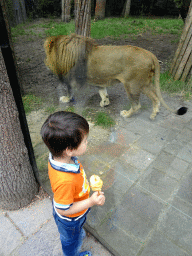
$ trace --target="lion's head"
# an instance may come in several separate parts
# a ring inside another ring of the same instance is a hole
[[[48,68],[55,74],[59,76],[64,75],[66,75],[71,69],[73,67],[82,59],[86,59],[89,52],[93,50],[97,45],[95,41],[93,39],[74,34],[68,36],[67,35],[53,36],[50,37],[45,40],[44,47],[46,55],[45,63]]]

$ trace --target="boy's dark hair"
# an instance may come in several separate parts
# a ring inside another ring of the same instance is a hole
[[[87,121],[81,116],[73,112],[59,111],[49,116],[43,125],[41,129],[41,135],[44,142],[49,149],[53,156],[59,157],[65,149],[69,148],[70,149],[77,149],[80,144],[82,141],[85,135],[89,133],[89,126]]]

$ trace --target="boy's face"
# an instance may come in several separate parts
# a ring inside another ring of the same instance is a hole
[[[84,154],[87,148],[87,139],[88,135],[85,135],[81,143],[78,148],[73,150],[73,156],[79,156]]]

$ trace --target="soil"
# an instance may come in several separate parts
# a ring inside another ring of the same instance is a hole
[[[45,184],[48,183],[47,168],[47,156],[48,152],[46,148],[43,144],[40,135],[40,130],[43,122],[50,113],[46,112],[45,109],[48,106],[54,106],[56,110],[66,109],[66,107],[74,106],[76,111],[80,114],[87,108],[94,109],[95,112],[100,111],[105,111],[118,123],[119,114],[121,110],[130,108],[126,106],[129,104],[123,85],[121,84],[117,84],[109,88],[108,91],[110,101],[110,105],[104,108],[104,110],[99,106],[100,98],[97,87],[89,86],[82,87],[75,95],[75,102],[67,104],[59,103],[56,91],[58,80],[46,67],[44,63],[45,55],[43,46],[45,38],[45,28],[33,27],[35,28],[30,31],[35,33],[35,34],[31,33],[30,35],[20,36],[15,40],[14,45],[15,53],[22,83],[23,94],[32,94],[42,98],[44,103],[43,108],[42,108],[27,115],[27,119],[37,162],[38,168],[40,171],[40,178],[45,188],[50,186]],[[128,36],[125,38],[121,37],[117,40],[107,37],[102,39],[96,40],[99,45],[132,45],[141,47],[150,51],[157,56],[161,66],[161,72],[166,71],[170,62],[173,57],[178,45],[179,37],[176,35],[169,34],[163,35],[154,35],[149,32],[135,36]],[[102,142],[107,141],[110,133],[110,129],[104,129],[98,126],[91,125],[89,140],[90,142],[90,147],[97,145]],[[49,22],[49,19],[40,19],[34,21],[25,27],[33,24],[38,25],[44,23]],[[147,99],[144,98],[146,104],[151,106],[151,102]],[[41,33],[41,39],[37,34]]]

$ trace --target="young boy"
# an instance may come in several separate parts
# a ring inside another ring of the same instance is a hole
[[[53,215],[59,231],[63,252],[65,256],[91,256],[91,251],[80,252],[82,241],[85,236],[85,232],[83,229],[83,225],[86,220],[86,216],[90,209],[94,205],[103,205],[105,201],[105,197],[102,191],[99,196],[98,192],[94,192],[90,198],[89,195],[90,188],[83,168],[77,157],[85,153],[87,146],[87,138],[89,131],[89,126],[86,120],[79,115],[71,112],[60,111],[50,115],[41,128],[41,133],[43,141],[50,150],[48,168],[49,177],[53,193],[54,193],[53,202]]]

